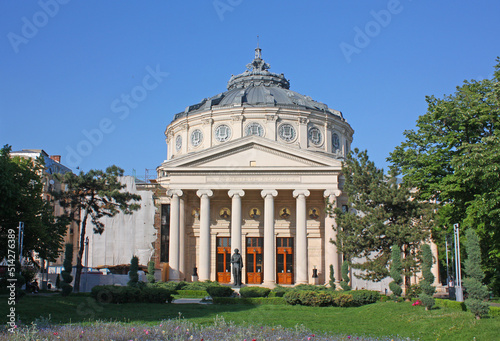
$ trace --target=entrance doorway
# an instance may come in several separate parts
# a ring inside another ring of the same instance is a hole
[[[277,284],[293,284],[293,280],[294,276],[293,271],[293,260],[294,256],[293,247],[293,237],[288,237],[286,238],[277,238],[276,242],[277,248],[277,267],[276,265],[277,273]]]
[[[263,238],[258,237],[256,238],[247,238],[246,241],[246,284],[262,284],[263,264],[263,255],[262,251],[263,243]]]
[[[217,281],[220,283],[230,283],[231,279],[231,248],[230,237],[220,237],[216,239],[217,247],[216,269],[217,275]]]

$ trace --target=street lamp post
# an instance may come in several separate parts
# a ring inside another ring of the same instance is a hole
[[[460,253],[460,247],[459,228],[459,224],[454,224],[454,230],[455,252],[455,257],[456,279],[456,301],[461,302],[463,302],[463,294],[461,276]]]

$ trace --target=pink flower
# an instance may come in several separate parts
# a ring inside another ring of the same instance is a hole
[[[311,339],[311,337],[308,337],[307,340],[310,341]]]
[[[57,336],[58,334],[58,332],[54,332],[53,335]]]
[[[135,328],[131,328],[131,332],[134,332],[135,330]]]
[[[350,339],[352,337],[350,335],[346,338]]]

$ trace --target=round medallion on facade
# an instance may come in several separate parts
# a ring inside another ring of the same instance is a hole
[[[290,124],[286,123],[283,124],[278,127],[278,133],[280,138],[285,141],[288,142],[292,142],[296,137],[296,131],[294,126]]]
[[[203,133],[198,128],[191,133],[191,144],[195,147],[199,146],[203,140]]]
[[[335,133],[333,133],[332,136],[332,146],[334,151],[338,150],[340,147],[340,141],[339,136]]]
[[[221,142],[225,142],[229,140],[231,136],[231,131],[230,127],[224,124],[220,124],[215,130],[215,136],[217,141]]]
[[[318,146],[322,144],[323,138],[320,129],[316,128],[318,127],[313,127],[311,128],[310,128],[308,133],[308,137],[312,144]]]
[[[229,209],[225,207],[223,208],[219,211],[219,216],[222,218],[226,219],[230,217],[231,213]]]
[[[254,207],[250,209],[249,214],[249,215],[252,219],[257,220],[260,218],[261,214],[261,212],[259,208]]]
[[[288,219],[289,218],[291,214],[291,210],[289,208],[285,207],[281,209],[280,208],[279,215],[280,217],[284,219]]]
[[[175,144],[176,150],[179,151],[181,149],[182,145],[182,137],[183,136],[179,135],[176,137]]]
[[[262,126],[258,123],[257,122],[253,122],[249,124],[248,124],[245,129],[246,136],[251,136],[253,135],[262,137],[263,135],[264,137],[264,130]]]
[[[319,217],[319,210],[316,208],[314,207],[309,209],[308,214],[309,218],[314,219],[318,219]]]

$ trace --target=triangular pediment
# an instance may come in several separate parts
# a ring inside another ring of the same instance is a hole
[[[206,149],[202,151],[181,156],[165,162],[161,167],[172,170],[176,168],[181,168],[188,167],[192,170],[197,168],[202,169],[227,169],[228,167],[240,169],[250,167],[276,169],[289,169],[323,167],[332,167],[341,169],[341,161],[332,157],[328,156],[324,153],[304,150],[294,146],[287,145],[266,139],[261,137],[251,136],[240,139]]]

